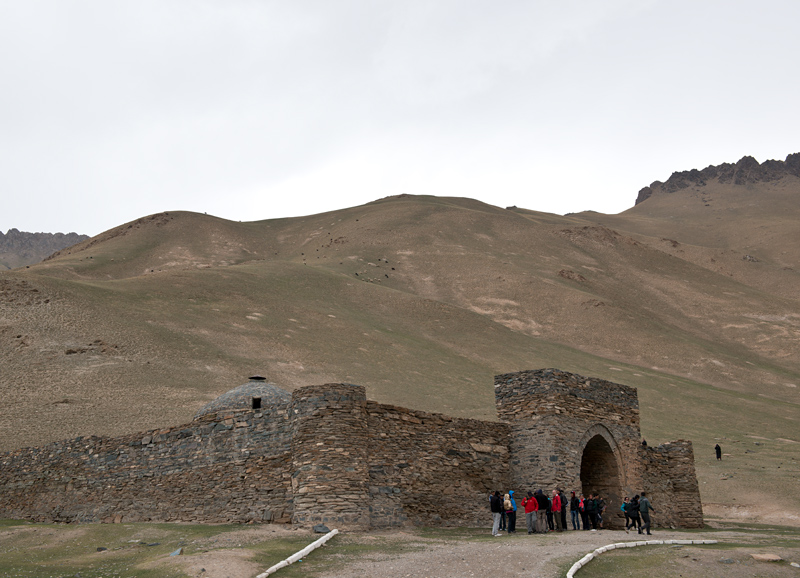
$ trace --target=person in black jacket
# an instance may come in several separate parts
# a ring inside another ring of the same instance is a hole
[[[583,494],[581,494],[579,499],[580,517],[581,515],[582,526],[583,530],[589,530],[590,526],[587,508],[588,502],[588,498],[585,498]]]
[[[549,499],[544,494],[540,488],[535,494],[538,504],[537,516],[538,532],[544,534],[548,533],[547,514],[550,507]]]
[[[639,495],[637,494],[632,498],[628,504],[627,512],[630,519],[630,524],[627,529],[634,528],[638,529],[638,532],[641,533],[641,520],[639,510]]]
[[[500,536],[499,531],[501,513],[503,510],[502,500],[499,491],[496,491],[490,495],[490,509],[493,519],[492,536]]]
[[[571,518],[573,530],[580,530],[580,500],[576,495],[574,491],[571,492],[570,505]]]
[[[590,494],[589,498],[584,502],[585,506],[591,525],[591,531],[596,531],[598,526],[598,503],[597,499],[596,494]]]
[[[558,493],[561,503],[561,509],[560,513],[561,521],[561,527],[563,531],[567,531],[567,502],[563,490],[559,488]]]

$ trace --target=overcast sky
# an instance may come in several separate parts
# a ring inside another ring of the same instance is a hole
[[[97,233],[136,218],[165,210],[192,210],[235,220],[255,220],[318,213],[402,193],[473,197],[498,206],[512,205],[561,214],[586,210],[616,213],[632,207],[639,189],[676,171],[729,162],[750,154],[761,162],[800,151],[799,1],[507,0],[136,1],[0,0],[0,230]]]

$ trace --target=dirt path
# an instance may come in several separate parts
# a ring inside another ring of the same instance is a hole
[[[585,554],[601,546],[646,538],[620,531],[603,530],[598,532],[573,531],[530,536],[524,533],[496,538],[467,538],[425,537],[414,531],[381,532],[365,534],[344,534],[335,538],[329,547],[318,555],[327,559],[323,562],[311,554],[301,571],[299,563],[289,569],[279,571],[275,576],[312,575],[321,578],[401,578],[405,577],[444,578],[487,577],[501,574],[508,577],[555,577],[564,575],[569,566]],[[800,575],[798,570],[785,563],[778,565],[753,561],[750,553],[776,552],[788,561],[800,562],[800,536],[795,535],[788,540],[794,545],[771,545],[775,541],[758,532],[724,531],[688,533],[657,530],[650,539],[714,539],[726,544],[723,550],[687,546],[680,550],[662,551],[658,556],[675,559],[664,567],[667,576],[673,566],[685,577],[723,575],[727,578],[743,578],[753,576],[754,565],[762,576]],[[179,562],[190,576],[241,578],[251,578],[267,568],[257,568],[237,551],[215,550],[195,559],[187,558]],[[642,554],[650,547],[645,546],[635,551]],[[309,543],[318,536],[309,535]],[[207,569],[206,573],[200,572],[201,566]]]
[[[598,547],[618,542],[634,541],[645,538],[619,531],[604,530],[597,532],[571,531],[560,534],[552,533],[545,536],[520,534],[485,540],[453,541],[432,543],[417,551],[386,555],[377,554],[364,557],[338,570],[320,573],[320,578],[350,578],[368,576],[377,578],[416,577],[444,578],[505,576],[510,577],[553,577],[565,575],[567,569],[579,558]],[[793,547],[765,545],[753,548],[765,540],[761,534],[725,531],[697,533],[658,531],[649,539],[714,539],[727,544],[743,544],[743,548],[732,547],[721,550],[687,546],[682,550],[671,550],[672,557],[682,560],[686,559],[695,566],[682,573],[683,577],[712,575],[711,569],[718,570],[728,578],[741,578],[753,576],[753,565],[757,566],[759,575],[767,576],[800,575],[800,571],[785,564],[779,565],[754,562],[749,554],[757,552],[776,552],[786,560],[800,562],[800,542],[795,535]],[[629,552],[644,552],[649,548],[665,548],[646,546]]]
[[[339,571],[320,574],[321,578],[347,578],[365,576],[380,578],[413,576],[418,577],[456,578],[473,576],[488,577],[500,574],[505,577],[533,577],[558,576],[561,566],[568,567],[585,554],[601,546],[616,542],[636,540],[636,534],[627,534],[623,531],[572,531],[542,535],[528,535],[524,532],[481,541],[436,541],[417,551],[385,556],[379,554],[367,557]],[[688,539],[685,533],[665,533],[653,539]]]

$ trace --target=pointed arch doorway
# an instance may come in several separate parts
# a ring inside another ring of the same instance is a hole
[[[616,444],[609,431],[601,426],[596,426],[587,432],[588,439],[583,449],[581,461],[580,476],[582,492],[587,499],[590,494],[598,494],[606,501],[606,508],[603,518],[603,528],[609,528],[620,529],[624,527],[624,518],[620,510],[620,506],[622,502],[622,489],[620,465],[618,458],[619,454]]]

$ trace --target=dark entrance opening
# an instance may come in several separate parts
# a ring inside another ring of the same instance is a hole
[[[252,400],[252,409],[256,410],[257,409],[261,409],[261,403],[262,399],[259,397],[253,397]]]
[[[591,438],[585,447],[582,458],[580,476],[583,493],[588,500],[589,494],[598,494],[605,500],[606,509],[603,515],[603,527],[621,529],[624,525],[624,518],[620,508],[622,502],[620,474],[616,458],[611,447],[608,442],[603,436],[598,434]]]

